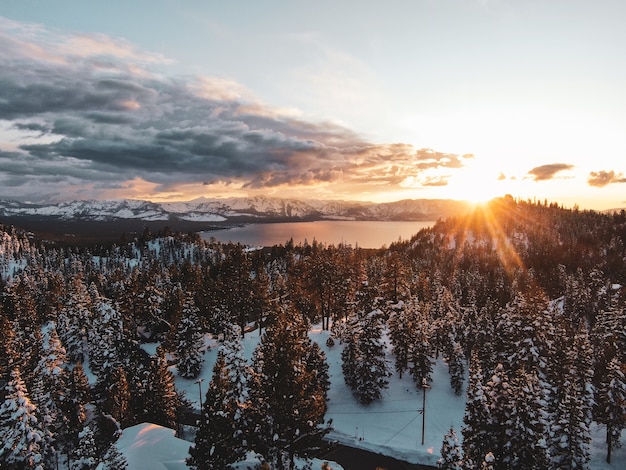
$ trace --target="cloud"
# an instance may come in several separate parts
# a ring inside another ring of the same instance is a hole
[[[600,171],[596,172],[589,172],[588,182],[589,186],[597,187],[600,188],[613,183],[626,183],[626,179],[623,175],[623,173],[619,173],[617,174],[613,171]]]
[[[548,164],[536,167],[530,170],[528,174],[533,176],[534,181],[542,181],[549,180],[555,178],[556,174],[562,171],[573,169],[574,165],[562,163],[554,163],[552,164]]]
[[[351,130],[333,123],[306,121],[292,111],[286,112],[267,106],[242,86],[230,80],[205,77],[172,78],[149,72],[150,65],[168,63],[157,54],[143,52],[127,42],[100,35],[63,36],[34,25],[26,25],[0,19],[0,110],[0,181],[11,182],[12,188],[0,197],[23,198],[73,198],[81,191],[81,198],[95,198],[114,193],[121,196],[123,190],[169,191],[174,195],[177,187],[210,186],[217,181],[222,188],[236,187],[252,190],[299,186],[340,186],[345,190],[371,192],[373,186],[399,186],[410,177],[423,186],[444,185],[448,180],[425,172],[461,168],[472,156],[443,153],[402,144],[375,144],[367,141]],[[8,126],[12,134],[22,136],[17,145],[2,141],[2,129]]]

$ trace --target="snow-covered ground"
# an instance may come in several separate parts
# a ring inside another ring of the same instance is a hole
[[[331,349],[325,345],[330,332],[323,331],[317,326],[311,330],[310,337],[318,343],[327,356],[331,381],[327,417],[333,421],[333,431],[329,434],[329,438],[344,444],[365,449],[410,462],[436,466],[445,432],[453,425],[460,439],[465,403],[465,395],[456,396],[450,388],[447,366],[441,359],[435,364],[432,387],[427,391],[426,404],[424,444],[422,445],[422,419],[423,395],[421,390],[417,390],[410,376],[405,374],[401,380],[396,372],[389,380],[389,387],[384,392],[382,399],[369,405],[360,405],[344,382],[341,367],[341,346],[337,341]],[[218,344],[213,338],[206,338],[205,362],[200,378],[204,380],[199,385],[197,380],[189,380],[176,376],[176,384],[179,390],[184,391],[188,399],[198,406],[201,386],[203,396],[211,378],[213,365],[216,359]],[[626,445],[614,451],[612,465],[606,464],[605,428],[595,425],[592,428],[593,439],[591,468],[595,470],[626,469]],[[260,339],[258,330],[246,334],[244,341],[245,357],[249,359]],[[128,457],[128,452],[137,446],[124,447],[127,441],[120,441],[119,445]],[[157,345],[143,345],[148,352],[154,353]],[[173,444],[172,453],[178,452],[178,439]],[[393,370],[393,357],[388,350],[389,364]],[[146,467],[128,466],[131,470],[135,468],[159,468],[158,466]],[[163,468],[174,469],[180,468],[169,464]],[[155,445],[162,447],[163,443],[155,439]],[[188,442],[182,441],[181,446],[189,446]],[[332,468],[337,469],[342,468],[334,464]],[[626,440],[622,434],[622,444]],[[173,440],[173,432],[169,431]],[[148,444],[154,441],[146,440]]]

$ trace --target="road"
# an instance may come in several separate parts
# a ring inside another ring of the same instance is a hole
[[[332,448],[319,459],[338,462],[346,470],[433,470],[435,467],[413,464],[375,453],[366,450],[349,447],[339,444],[334,444]]]

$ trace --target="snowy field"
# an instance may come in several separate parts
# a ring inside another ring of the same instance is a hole
[[[445,432],[453,425],[460,439],[465,403],[464,395],[456,396],[450,387],[447,366],[440,358],[434,368],[432,388],[427,391],[424,444],[422,446],[422,416],[423,396],[421,390],[417,390],[411,377],[405,374],[401,380],[396,373],[389,379],[389,387],[384,391],[382,399],[369,405],[360,405],[344,382],[341,367],[341,346],[337,341],[331,349],[325,345],[330,333],[318,327],[311,329],[310,337],[318,343],[327,356],[331,384],[329,395],[327,418],[333,420],[333,430],[328,437],[340,443],[368,450],[409,462],[436,466]],[[118,445],[129,461],[129,469],[186,469],[184,461],[190,443],[174,437],[173,431],[153,425],[141,425],[126,429]],[[593,425],[592,430],[593,435],[591,468],[595,470],[626,470],[626,445],[614,451],[612,465],[606,464],[605,428]],[[207,336],[205,361],[200,378],[205,380],[201,383],[203,396],[211,378],[213,364],[216,360],[218,343]],[[196,380],[183,379],[176,375],[176,385],[195,406],[199,405],[199,386]],[[245,358],[250,359],[256,345],[260,340],[258,330],[247,334],[244,341]],[[157,345],[144,345],[144,349],[153,354]],[[393,370],[393,357],[388,349],[388,361]],[[239,467],[246,468],[255,460],[251,458]],[[320,461],[315,463],[313,469],[322,468]],[[340,470],[340,466],[331,463],[331,469]]]

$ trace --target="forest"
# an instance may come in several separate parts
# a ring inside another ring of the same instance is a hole
[[[306,335],[314,323],[331,332],[329,342],[342,346],[343,379],[363,406],[379,401],[391,374],[411,375],[416,388],[429,387],[434,359],[442,356],[449,366],[450,389],[467,395],[462,429],[451,430],[442,443],[440,469],[589,469],[592,421],[606,428],[606,458],[609,463],[626,423],[626,211],[607,214],[505,196],[475,208],[463,216],[445,219],[405,240],[371,251],[348,245],[326,245],[316,242],[295,245],[292,241],[261,249],[203,240],[195,233],[145,232],[133,239],[110,245],[62,245],[42,240],[16,227],[0,225],[0,469],[126,469],[125,457],[113,445],[125,428],[145,421],[178,430],[197,424],[187,465],[194,469],[225,469],[242,460],[248,450],[262,456],[264,468],[293,469],[295,457],[309,459],[329,444],[323,439],[333,425],[325,418],[329,380],[325,352]],[[176,389],[174,373],[191,380],[201,374],[206,336],[219,339],[220,349],[196,424],[190,400]],[[263,335],[250,361],[243,358],[241,344],[243,335]],[[382,353],[384,340],[390,342],[395,360],[388,364]],[[156,354],[147,354],[144,344],[157,344]]]

